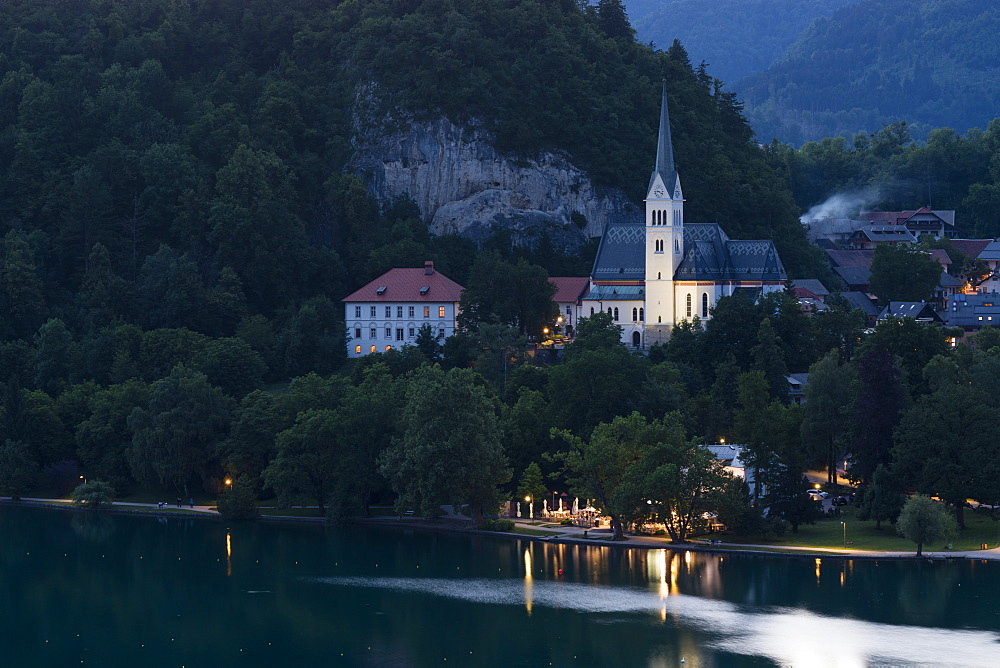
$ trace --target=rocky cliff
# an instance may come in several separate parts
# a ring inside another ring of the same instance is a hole
[[[457,233],[481,242],[498,228],[509,229],[514,244],[532,246],[546,232],[555,246],[569,250],[579,247],[587,238],[601,235],[606,221],[640,220],[640,210],[619,191],[595,188],[585,173],[564,156],[547,152],[531,157],[504,156],[495,151],[489,131],[459,127],[445,118],[424,122],[362,124],[356,116],[351,170],[366,180],[374,194],[382,200],[406,194],[415,201],[433,233]]]

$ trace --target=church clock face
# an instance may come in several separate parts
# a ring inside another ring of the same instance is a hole
[[[653,193],[655,197],[660,198],[665,194],[665,192],[663,188],[658,186],[654,189]]]

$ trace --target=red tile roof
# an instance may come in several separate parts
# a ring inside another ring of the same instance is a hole
[[[346,302],[459,302],[463,287],[435,270],[429,275],[425,273],[425,268],[394,268],[379,277],[342,300]],[[429,288],[425,294],[421,294],[421,289],[425,287]],[[382,294],[378,294],[379,289],[384,287]]]
[[[556,303],[577,303],[589,290],[589,277],[550,277],[549,282],[556,286],[557,291],[553,298]]]

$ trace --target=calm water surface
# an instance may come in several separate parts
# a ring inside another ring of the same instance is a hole
[[[806,667],[887,665],[1000,666],[1000,563],[859,561],[727,556],[555,545],[505,539],[366,528],[337,530],[309,525],[227,524],[203,520],[102,515],[51,510],[0,507],[0,666],[466,666],[755,666],[789,665]]]

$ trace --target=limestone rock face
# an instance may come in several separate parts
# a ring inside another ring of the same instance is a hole
[[[515,244],[532,246],[545,232],[556,247],[571,250],[603,232],[605,222],[641,221],[639,209],[618,190],[595,188],[585,173],[561,155],[546,152],[530,158],[500,155],[493,147],[489,131],[459,127],[443,117],[433,121],[384,124],[372,128],[358,127],[357,116],[351,170],[365,180],[376,197],[383,200],[406,194],[415,201],[432,232],[439,234],[457,233],[481,242],[498,229],[507,228]]]

